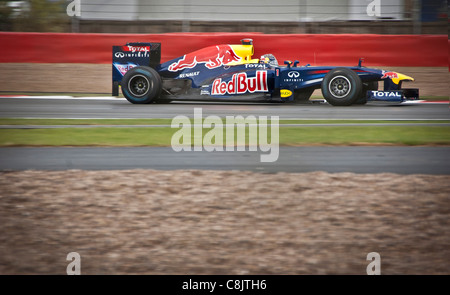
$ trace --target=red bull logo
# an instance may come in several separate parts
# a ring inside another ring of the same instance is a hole
[[[125,75],[126,72],[134,67],[138,66],[137,65],[132,63],[122,64],[117,63],[113,63],[114,67],[120,72],[122,76]]]
[[[382,75],[381,79],[389,78],[391,79],[398,78],[398,74],[395,72],[384,72],[383,77]]]
[[[248,92],[252,93],[257,92],[268,92],[267,79],[267,71],[256,71],[256,77],[247,77],[247,73],[242,73],[234,74],[231,80],[227,82],[223,82],[221,78],[215,79],[212,85],[212,89],[211,94],[214,95],[237,94],[242,94]]]
[[[192,68],[199,64],[204,64],[208,69],[212,69],[228,64],[232,62],[236,62],[242,59],[235,53],[230,45],[219,45],[217,46],[213,46],[202,49],[185,55],[181,59],[176,62],[172,63],[169,67],[169,71],[175,72],[187,68]]]

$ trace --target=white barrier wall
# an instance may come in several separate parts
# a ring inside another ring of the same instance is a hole
[[[292,22],[346,20],[373,20],[379,18],[375,16],[368,16],[366,12],[367,8],[371,3],[380,4],[381,18],[402,19],[404,14],[404,0],[391,0],[387,1],[377,0],[250,0],[168,0],[132,0],[128,1],[118,0],[81,0],[81,19],[128,20],[174,20],[197,21],[235,21]]]

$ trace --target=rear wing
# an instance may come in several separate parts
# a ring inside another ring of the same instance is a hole
[[[119,96],[119,86],[124,74],[130,69],[137,66],[148,66],[155,68],[160,65],[161,55],[161,43],[128,43],[123,46],[113,46],[112,55],[112,96]]]

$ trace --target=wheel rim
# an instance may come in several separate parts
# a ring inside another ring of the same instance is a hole
[[[136,97],[141,97],[145,95],[149,92],[149,90],[151,87],[151,83],[148,79],[148,78],[142,75],[135,75],[130,80],[128,84],[128,88],[132,95]]]
[[[329,86],[329,91],[334,97],[338,98],[342,98],[349,94],[351,90],[351,84],[348,78],[344,76],[336,76],[330,81]]]

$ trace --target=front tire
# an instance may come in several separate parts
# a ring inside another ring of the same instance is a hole
[[[361,93],[362,89],[362,84],[361,80],[357,74],[353,71],[347,68],[335,68],[328,73],[324,78],[321,87],[322,93],[327,102],[334,106],[347,106],[353,104],[357,100]]]
[[[121,84],[122,92],[125,98],[130,102],[134,104],[147,104],[152,102],[158,99],[161,93],[162,85],[162,81],[157,71],[152,68],[145,66],[138,66],[128,70],[122,79]]]

